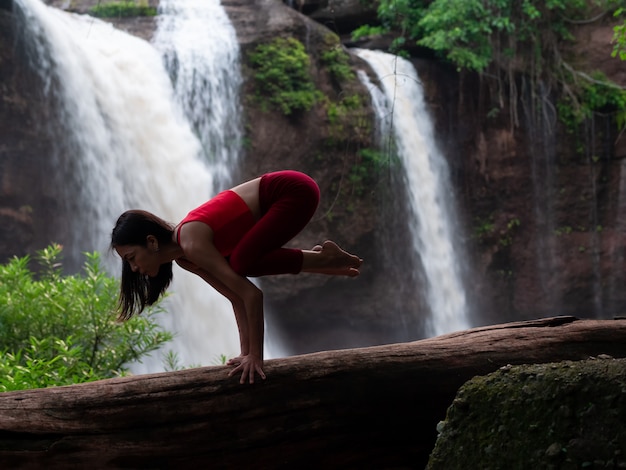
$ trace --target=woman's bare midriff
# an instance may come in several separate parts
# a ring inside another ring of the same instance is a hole
[[[260,177],[241,184],[231,189],[234,192],[239,195],[249,208],[256,220],[260,219],[260,208],[259,191],[261,178]]]

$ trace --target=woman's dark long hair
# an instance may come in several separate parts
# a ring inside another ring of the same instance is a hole
[[[122,260],[122,269],[121,286],[118,307],[118,321],[125,321],[129,319],[135,314],[140,314],[146,307],[154,304],[165,291],[171,282],[172,278],[172,262],[161,265],[157,275],[153,277],[145,276],[138,272],[133,272],[128,260]],[[147,236],[152,235],[163,245],[171,243],[174,227],[158,217],[148,212],[140,210],[130,210],[123,213],[118,219],[112,232],[111,239],[111,248],[124,245],[134,245],[147,246]]]

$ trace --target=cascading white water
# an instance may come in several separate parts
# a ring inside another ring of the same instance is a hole
[[[191,124],[203,147],[203,154],[211,169],[217,189],[224,189],[229,182],[231,171],[237,161],[242,139],[241,128],[239,90],[242,83],[239,48],[236,32],[219,0],[161,0],[159,5],[158,26],[153,42],[156,48],[162,52],[168,70],[172,79],[177,100]]]
[[[242,138],[241,130],[239,90],[243,80],[241,76],[239,46],[235,31],[219,0],[162,0],[159,5],[158,27],[153,42],[162,55],[173,85],[176,100],[190,124],[202,147],[201,156],[210,170],[212,181],[210,196],[229,186],[231,169],[237,164]],[[223,297],[196,276],[190,277],[185,273],[187,277],[179,286],[180,295],[176,300],[176,311],[185,313],[168,318],[170,330],[185,333],[177,347],[181,361],[185,364],[203,365],[211,361],[216,362],[219,355],[233,356],[240,352],[231,306]]]
[[[388,99],[384,92],[373,84],[368,75],[362,70],[358,70],[357,73],[359,79],[366,87],[369,90],[372,101],[372,105],[377,117],[377,141],[381,148],[388,150],[395,139],[392,132],[392,111],[390,107]]]
[[[435,144],[432,124],[424,102],[422,89],[414,67],[411,63],[399,57],[379,51],[355,49],[355,53],[369,64],[376,74],[387,99],[385,104],[379,98],[373,99],[381,120],[392,123],[385,125],[393,128],[398,153],[404,164],[411,195],[410,205],[416,222],[411,225],[415,250],[422,262],[427,282],[426,294],[431,311],[427,334],[433,336],[469,328],[467,305],[458,250],[455,244],[454,207],[452,202],[447,163]]]
[[[93,18],[70,14],[45,6],[38,0],[15,0],[22,24],[18,24],[31,55],[30,61],[37,67],[49,93],[54,93],[62,106],[59,115],[70,135],[57,135],[58,140],[73,138],[76,166],[69,175],[66,168],[59,167],[60,177],[77,183],[67,187],[67,198],[78,201],[72,230],[82,232],[74,238],[85,242],[75,250],[106,252],[112,227],[118,215],[128,208],[144,208],[172,222],[180,220],[189,210],[212,196],[213,174],[200,157],[201,145],[176,102],[162,58],[152,45]],[[220,354],[233,355],[239,352],[236,326],[229,303],[197,277],[175,268],[174,281],[165,304],[167,312],[161,319],[163,324],[179,336],[166,347],[177,353],[182,365],[214,363]],[[132,368],[137,373],[164,370],[162,358],[157,354]],[[119,271],[119,258],[111,261],[112,270]]]

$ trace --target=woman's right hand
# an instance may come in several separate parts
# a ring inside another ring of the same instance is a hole
[[[250,384],[254,384],[255,373],[258,373],[261,378],[265,380],[266,376],[262,369],[263,360],[251,354],[239,357],[240,363],[229,373],[229,377],[239,372],[241,372],[240,384],[244,384],[248,380]]]

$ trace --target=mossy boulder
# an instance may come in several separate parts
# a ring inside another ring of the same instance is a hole
[[[476,469],[537,469],[626,468],[626,360],[600,356],[599,358],[573,362],[569,361],[536,365],[507,366],[491,374],[473,378],[462,386],[447,413],[446,419],[437,426],[440,433],[426,469],[433,470]]]

